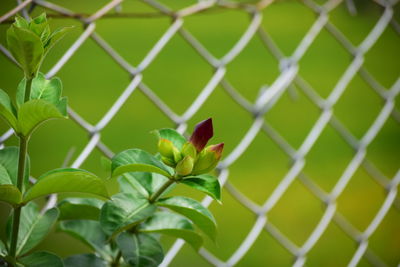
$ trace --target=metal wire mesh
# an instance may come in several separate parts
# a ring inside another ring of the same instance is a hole
[[[386,266],[385,262],[369,247],[369,239],[391,208],[395,208],[398,201],[397,191],[400,181],[400,171],[392,178],[386,178],[373,163],[366,158],[367,148],[378,134],[390,116],[400,124],[400,114],[395,105],[395,100],[400,91],[400,76],[390,88],[384,88],[369,72],[363,64],[365,55],[378,40],[387,27],[391,27],[400,35],[400,26],[394,18],[394,7],[398,1],[376,0],[376,4],[381,6],[382,12],[379,20],[358,46],[354,46],[349,40],[329,19],[329,15],[342,1],[331,0],[321,5],[311,0],[305,0],[301,3],[316,15],[316,19],[293,53],[287,58],[262,25],[264,11],[275,1],[265,0],[246,4],[226,1],[204,0],[178,11],[174,11],[156,0],[141,0],[157,10],[163,16],[172,18],[172,23],[139,64],[135,67],[126,60],[96,32],[96,22],[112,10],[120,11],[120,5],[124,0],[112,0],[96,12],[87,17],[83,17],[63,7],[47,1],[39,0],[19,1],[15,8],[0,17],[0,23],[8,20],[18,12],[26,17],[37,5],[61,15],[79,20],[86,29],[46,75],[48,79],[57,74],[83,44],[90,38],[124,70],[132,76],[131,82],[97,124],[93,125],[89,123],[75,111],[69,108],[69,116],[91,136],[85,147],[70,167],[79,167],[96,148],[107,156],[112,158],[113,153],[102,140],[101,135],[102,131],[119,111],[133,92],[138,89],[153,102],[155,106],[173,122],[179,132],[184,133],[188,122],[204,104],[217,86],[221,86],[233,100],[253,117],[253,122],[237,146],[218,166],[220,182],[233,197],[255,215],[255,222],[242,243],[227,260],[221,260],[206,249],[201,249],[200,254],[211,264],[217,266],[235,266],[251,248],[262,231],[266,231],[294,256],[294,266],[302,266],[306,264],[307,256],[331,223],[335,224],[353,239],[357,249],[347,266],[356,266],[363,257],[373,266]],[[177,114],[143,82],[143,72],[154,60],[175,35],[180,35],[214,70],[212,77],[188,109],[182,114]],[[229,181],[229,168],[246,150],[260,131],[275,142],[292,161],[291,166],[272,193],[262,205],[256,204]],[[303,244],[299,247],[280,231],[279,226],[271,223],[268,219],[268,214],[296,179],[324,204],[323,214],[315,228]],[[352,57],[351,62],[327,97],[321,97],[316,91],[299,73],[299,63],[323,28],[344,47]],[[233,47],[220,58],[216,58],[183,25],[185,18],[194,14],[210,10],[216,6],[229,9],[236,9],[249,15],[250,21],[246,29]],[[243,50],[253,38],[259,38],[268,52],[272,54],[279,63],[280,73],[269,87],[263,89],[254,103],[250,102],[235,89],[226,77],[227,67]],[[353,156],[332,190],[327,193],[304,173],[305,158],[328,125],[336,131],[354,151]],[[271,126],[265,116],[274,106],[286,90],[290,89],[293,85],[300,89],[319,110],[319,117],[298,149],[292,147],[278,131]],[[365,230],[361,232],[348,221],[337,209],[337,200],[359,167],[364,169],[385,191],[386,197],[378,212]],[[346,90],[350,82],[358,74],[376,92],[384,103],[379,114],[362,137],[358,140],[335,115],[333,108]],[[179,240],[169,249],[161,266],[168,266],[181,249],[185,241]],[[6,48],[0,45],[1,52],[10,60],[15,61]],[[0,137],[1,144],[13,134],[11,129]],[[356,12],[353,0],[348,0],[346,4],[350,12]],[[57,197],[52,195],[45,208],[53,207]],[[211,205],[212,199],[206,196],[202,203],[206,206]]]

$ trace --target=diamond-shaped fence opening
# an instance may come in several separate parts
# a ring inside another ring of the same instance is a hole
[[[61,76],[66,93],[70,97],[69,124],[54,123],[46,133],[39,131],[37,139],[47,143],[48,149],[33,141],[31,149],[35,173],[52,165],[62,165],[61,155],[66,158],[64,165],[98,169],[96,159],[102,154],[108,157],[125,148],[137,146],[151,149],[146,133],[151,129],[172,126],[184,134],[196,121],[211,115],[228,150],[218,168],[219,180],[224,187],[225,205],[219,206],[206,196],[202,203],[213,210],[219,224],[219,244],[208,244],[196,254],[185,247],[182,239],[171,243],[161,266],[186,266],[189,261],[194,266],[274,266],[283,265],[338,266],[349,265],[397,266],[400,260],[400,201],[397,192],[400,181],[400,112],[397,102],[400,89],[400,7],[397,0],[354,1],[350,0],[312,1],[226,1],[220,0],[178,1],[140,0],[85,1],[3,0],[0,19],[1,40],[0,51],[1,87],[14,88],[19,76],[15,62],[4,45],[4,33],[16,13],[26,17],[45,10],[57,25],[80,25],[50,57],[51,65],[45,65],[46,77]],[[12,132],[2,125],[1,146],[13,145]],[[53,206],[58,196],[52,196],[47,202],[45,208]],[[45,161],[48,165],[40,166],[39,160]]]

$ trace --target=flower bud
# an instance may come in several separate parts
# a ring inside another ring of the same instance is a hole
[[[169,158],[165,157],[162,156],[161,159],[163,162],[165,164],[171,167],[175,167],[176,165],[175,161]]]
[[[196,148],[195,147],[192,143],[188,142],[184,144],[182,148],[181,153],[184,156],[190,156],[194,159],[196,158],[197,154]]]
[[[196,175],[199,174],[207,173],[213,170],[216,166],[221,157],[223,148],[224,147],[224,143],[219,143],[221,144],[213,145],[209,146],[202,151],[199,155],[194,167],[192,173]]]
[[[178,149],[177,149],[171,141],[163,138],[160,138],[158,144],[158,150],[162,157],[163,162],[169,166],[175,167],[177,162],[179,162],[182,158],[182,156]]]
[[[176,163],[182,160],[183,157],[179,150],[175,147],[174,146],[173,154],[173,158],[175,163]]]
[[[204,121],[203,121],[196,125],[195,129],[190,138],[189,142],[193,144],[198,152],[202,151],[203,149],[206,145],[208,141],[213,135],[213,130],[212,119],[210,118]]]
[[[175,170],[178,175],[183,176],[189,175],[192,171],[194,163],[194,161],[192,157],[190,156],[185,156],[177,165]]]
[[[158,144],[158,150],[160,154],[164,157],[168,158],[172,158],[173,160],[174,155],[173,151],[175,147],[174,146],[172,142],[166,139],[160,138]]]

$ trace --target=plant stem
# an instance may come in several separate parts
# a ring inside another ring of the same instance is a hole
[[[23,195],[23,190],[25,170],[25,166],[28,147],[29,135],[28,137],[21,135],[19,137],[20,144],[19,142],[19,155],[18,168],[17,183],[17,187]],[[19,206],[14,209],[14,213],[12,223],[12,231],[10,247],[10,256],[13,260],[12,266],[17,266],[15,265],[16,259],[16,251],[18,239],[18,235],[20,222],[20,218],[22,206]],[[34,77],[27,77],[26,80],[24,102],[30,101],[30,97],[32,82]]]
[[[117,255],[115,259],[111,264],[111,267],[119,267],[120,265],[120,261],[122,256],[122,252],[119,250]]]
[[[170,179],[161,186],[149,199],[150,204],[151,203],[154,203],[163,192],[171,185],[175,182],[175,180],[170,178]]]
[[[26,102],[30,100],[31,86],[32,85],[33,77],[31,78],[26,78],[26,84],[25,89],[24,102]]]
[[[17,184],[18,189],[22,192],[23,190],[23,184],[26,160],[27,153],[28,147],[28,138],[24,136],[20,136],[19,153],[18,171]]]
[[[17,187],[21,192],[22,193],[23,192],[23,188],[25,169],[26,155],[27,157],[28,140],[29,138],[22,136],[20,136],[19,157],[18,168]],[[14,209],[14,211],[11,240],[10,249],[10,256],[15,259],[16,254],[16,250],[18,238],[19,225],[20,223],[21,206],[19,206]]]

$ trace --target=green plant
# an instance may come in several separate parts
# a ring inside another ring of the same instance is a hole
[[[9,49],[23,71],[25,76],[18,86],[14,104],[6,92],[0,89],[0,115],[12,128],[19,141],[19,147],[8,147],[0,151],[0,200],[11,205],[13,210],[7,225],[7,242],[0,242],[0,256],[11,266],[33,266],[39,262],[49,265],[60,261],[57,256],[46,252],[28,253],[33,248],[43,239],[57,219],[59,212],[57,208],[48,209],[44,214],[40,213],[36,204],[32,201],[40,197],[59,192],[74,192],[89,193],[99,197],[108,198],[108,193],[103,180],[84,170],[67,168],[53,170],[41,175],[33,186],[29,185],[30,166],[28,154],[28,143],[37,127],[51,119],[67,118],[67,99],[61,96],[62,90],[61,81],[57,78],[48,79],[42,74],[38,72],[41,64],[48,51],[64,34],[69,28],[62,28],[51,33],[45,13],[30,21],[18,16],[7,32],[7,41]]]
[[[158,154],[154,155],[139,149],[130,149],[117,154],[110,160],[105,162],[111,173],[110,179],[118,179],[120,186],[120,192],[110,197],[106,187],[106,181],[85,170],[68,168],[52,170],[40,176],[34,184],[29,184],[30,166],[28,154],[28,144],[36,128],[50,119],[67,118],[67,99],[61,96],[62,84],[58,78],[47,79],[39,70],[44,57],[57,40],[69,29],[63,28],[50,33],[46,15],[42,15],[29,21],[17,16],[15,22],[7,32],[8,48],[24,72],[24,77],[18,86],[14,104],[6,92],[0,90],[0,115],[13,129],[19,140],[19,147],[6,147],[0,151],[0,201],[8,203],[13,209],[7,223],[7,240],[0,242],[0,262],[10,266],[145,266],[156,266],[163,260],[163,251],[159,241],[160,233],[183,239],[196,250],[201,247],[203,240],[200,231],[214,241],[216,236],[216,223],[211,213],[196,200],[182,196],[164,196],[177,184],[182,184],[204,192],[219,202],[220,198],[220,186],[217,178],[207,173],[214,170],[221,156],[223,144],[205,146],[213,134],[212,120],[208,119],[198,124],[189,140],[184,137],[173,129],[162,129],[154,132],[158,137]],[[39,242],[44,239],[54,224],[58,224],[58,229],[72,235],[82,241],[92,249],[94,253],[75,255],[62,260],[55,254],[43,251],[31,252]],[[34,199],[61,192],[88,193],[87,197],[65,199],[59,202],[56,207],[40,212]]]
[[[126,150],[114,156],[108,164],[111,171],[111,179],[117,178],[120,185],[120,192],[112,196],[111,200],[105,202],[83,199],[66,199],[59,203],[60,215],[60,230],[70,234],[84,242],[96,252],[95,254],[74,255],[65,260],[65,266],[157,266],[163,260],[163,251],[159,241],[159,233],[183,239],[196,250],[202,246],[203,238],[197,228],[212,240],[216,238],[216,223],[211,213],[196,200],[182,196],[173,196],[165,197],[166,193],[173,189],[175,184],[182,184],[204,192],[219,202],[220,198],[220,186],[218,180],[213,176],[207,173],[213,169],[221,156],[223,144],[203,148],[212,134],[212,123],[209,119],[198,124],[189,141],[173,129],[162,129],[154,132],[159,137],[158,146],[159,155],[154,155],[139,149],[132,149]]]

